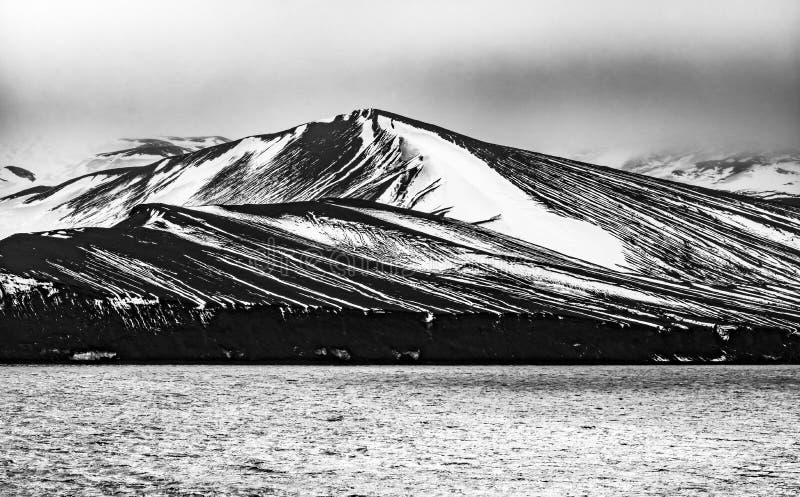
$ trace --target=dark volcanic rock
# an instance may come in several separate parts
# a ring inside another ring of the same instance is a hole
[[[5,168],[17,176],[28,180],[34,182],[36,178],[35,174],[28,170],[21,167],[15,166],[5,166]]]
[[[586,319],[524,314],[502,315],[483,313],[437,315],[432,326],[424,326],[420,313],[402,311],[379,313],[335,309],[293,310],[274,306],[246,309],[220,309],[199,311],[178,305],[137,308],[137,325],[130,327],[131,316],[108,309],[98,310],[93,304],[74,302],[66,306],[59,302],[59,313],[51,312],[43,302],[29,301],[29,310],[36,310],[36,316],[5,317],[0,324],[0,361],[64,361],[87,351],[101,351],[114,354],[113,361],[188,361],[343,362],[332,354],[318,354],[319,349],[347,349],[352,363],[386,363],[407,362],[397,357],[395,350],[419,350],[418,363],[601,363],[605,362],[636,363],[664,361],[800,362],[800,337],[785,330],[737,328],[729,331],[724,339],[716,330],[701,327],[663,331],[644,326],[624,327],[605,325]],[[171,322],[162,321],[165,314],[174,318]]]

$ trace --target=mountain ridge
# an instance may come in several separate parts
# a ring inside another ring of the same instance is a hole
[[[146,171],[151,176],[155,174],[159,168],[165,172],[168,172],[176,167],[186,166],[209,161],[226,153],[237,147],[241,146],[249,140],[254,150],[247,149],[240,152],[230,160],[235,164],[226,164],[227,168],[225,174],[232,175],[232,180],[240,180],[232,187],[242,192],[237,196],[242,199],[249,198],[254,194],[258,196],[258,202],[278,202],[310,198],[321,195],[346,196],[355,194],[375,200],[380,200],[380,195],[375,194],[375,185],[370,185],[372,190],[362,188],[360,192],[353,190],[352,184],[338,189],[336,183],[342,179],[333,177],[329,180],[329,184],[310,183],[298,174],[298,170],[302,170],[306,166],[302,165],[294,167],[279,164],[274,174],[278,176],[285,175],[295,175],[282,193],[274,194],[270,193],[279,189],[265,183],[256,175],[250,178],[235,178],[238,173],[241,177],[241,171],[236,171],[249,162],[253,162],[252,157],[253,153],[264,153],[264,144],[270,147],[283,139],[304,135],[309,127],[321,126],[325,127],[328,123],[322,122],[316,122],[290,128],[282,132],[259,135],[255,135],[220,146],[213,147],[177,157],[162,160],[159,165],[155,163],[148,165],[146,169],[132,169],[105,171],[97,174],[104,176],[112,176],[112,172],[121,177],[117,183],[124,183],[130,180],[135,180],[135,176],[139,176]],[[458,136],[450,131],[443,135],[457,146],[467,143],[476,144],[483,149],[490,148],[495,154],[498,149],[503,157],[513,154],[519,154],[519,158],[515,157],[511,158],[534,164],[546,162],[550,164],[556,163],[554,168],[554,174],[559,174],[555,168],[562,168],[566,165],[562,159],[508,147],[502,147],[491,145],[481,141]],[[379,175],[378,180],[384,182],[376,186],[386,190],[387,186],[385,182],[392,181],[414,180],[408,176],[418,173],[420,169],[425,170],[432,169],[424,164],[420,165],[414,164],[398,164],[401,153],[400,147],[395,146],[395,151],[389,150],[390,153],[397,154],[394,158],[390,157],[386,160],[394,161],[393,169],[388,169]],[[205,192],[200,191],[195,199],[183,198],[179,203],[194,203],[198,204],[220,202],[224,203],[237,200],[235,194],[231,195],[230,185],[222,185],[226,188],[220,188],[222,195],[215,195],[213,185],[209,185]],[[351,122],[359,117],[373,121],[375,117],[397,116],[384,111],[376,111],[366,110],[338,116],[329,122],[333,123],[345,121],[349,118]],[[493,218],[502,213],[495,210],[478,213],[469,212],[469,202],[463,201],[456,207],[465,211],[461,218],[470,221],[481,221]],[[100,177],[97,175],[85,175],[62,184],[57,189],[35,195],[23,200],[23,204],[29,204],[45,198],[64,188],[82,180],[87,181]],[[534,191],[514,192],[518,197],[520,201],[524,200],[525,195],[536,194],[537,200],[545,204],[548,210],[558,209],[569,214],[575,214],[573,209],[565,209],[553,203],[553,198],[545,198],[541,195],[537,195],[534,183],[533,187]],[[451,199],[445,197],[443,202],[430,202],[426,207],[422,201],[422,208],[415,206],[419,210],[425,210],[444,209],[444,212],[453,208]],[[320,167],[314,164],[326,165],[331,161],[331,157],[326,157],[326,150],[316,152],[312,151],[316,156],[310,158],[309,168]],[[156,194],[146,199],[142,199],[136,196],[131,197],[131,192],[121,191],[122,195],[127,195],[131,198],[124,204],[128,208],[142,201],[158,201]],[[688,187],[681,189],[685,192],[691,192],[706,197],[715,196],[719,198],[719,194]],[[83,196],[81,200],[86,204],[90,204],[102,191],[97,189]],[[385,198],[383,203],[396,204],[401,204],[406,201],[405,206],[409,205],[413,199],[408,201],[395,195],[395,198]],[[610,174],[615,174],[613,169],[579,163],[595,172],[604,172]],[[417,191],[423,194],[428,194],[428,198],[431,198],[430,192],[425,189],[432,186],[436,189],[433,180],[421,184]],[[66,212],[64,218],[77,217],[76,222],[87,216],[87,212],[77,212],[77,214]],[[248,183],[261,185],[259,190],[243,191],[241,186]],[[620,251],[615,242],[609,237],[605,237],[611,250]],[[349,149],[342,147],[342,153],[354,154],[358,152],[351,149],[356,145],[351,145]],[[734,195],[726,196],[721,197],[736,202],[744,199]],[[338,160],[338,157],[332,157],[339,166],[349,167],[346,161]],[[73,198],[69,200],[74,207],[82,202]],[[282,143],[277,143],[275,154],[281,153]],[[136,187],[141,190],[148,188],[146,184],[142,186],[142,179]],[[674,183],[652,183],[674,188]],[[372,165],[366,164],[367,168],[375,167],[379,168],[383,167],[380,163]],[[212,177],[209,179],[226,180],[225,175]],[[325,170],[318,172],[310,171],[307,175],[324,174]],[[579,218],[586,215],[582,213],[571,217],[581,222]],[[593,230],[592,223],[584,223],[586,229]],[[152,186],[152,190],[163,189],[158,184]],[[117,216],[123,216],[125,209],[117,211]],[[441,130],[442,128],[431,126],[425,129]],[[260,159],[264,162],[268,162],[271,158],[268,153],[266,159]],[[498,222],[492,223],[495,225],[504,223],[501,216]],[[515,209],[508,208],[510,212],[505,215],[513,215]],[[461,185],[470,183],[469,179],[461,181]],[[531,185],[522,184],[524,188],[531,190]],[[308,157],[308,152],[301,148],[299,153],[304,153]],[[403,122],[416,122],[410,119],[403,118]],[[353,142],[358,144],[359,137],[354,137]],[[487,162],[495,160],[495,157],[489,157]],[[514,223],[513,229],[523,223]],[[597,240],[601,239],[602,232],[599,236],[595,236]],[[97,224],[95,219],[89,219],[93,223]],[[318,192],[312,192],[313,188],[317,188]],[[353,173],[345,170],[343,174]],[[46,225],[41,228],[46,229],[50,227]],[[507,178],[514,175],[505,174]],[[433,174],[439,174],[434,169]],[[459,217],[457,211],[454,217]],[[306,147],[302,143],[299,147]],[[473,189],[473,193],[480,194]],[[518,184],[513,187],[518,189]],[[617,263],[622,263],[618,258]],[[458,157],[459,161],[464,157]],[[104,188],[110,188],[106,184]],[[387,145],[384,140],[383,146]],[[482,152],[479,147],[478,153]],[[505,191],[510,189],[504,187]],[[433,163],[433,167],[438,165]],[[493,199],[488,199],[493,203]],[[559,225],[562,220],[558,220]],[[376,161],[383,158],[379,157]],[[581,226],[576,224],[577,228]],[[293,157],[288,157],[293,160]]]
[[[501,360],[513,349],[509,337],[527,341],[527,360],[603,360],[734,360],[745,357],[784,361],[799,357],[800,285],[800,217],[795,209],[735,194],[716,191],[482,141],[385,111],[365,109],[267,134],[255,135],[139,166],[88,173],[51,188],[0,199],[0,217],[18,222],[0,241],[0,285],[8,337],[30,329],[46,349],[26,348],[27,358],[54,347],[59,358],[82,347],[110,347],[133,331],[135,344],[123,349],[129,358],[155,353],[147,340],[155,329],[178,341],[183,330],[199,342],[186,357],[217,357],[228,346],[202,338],[223,329],[237,337],[236,325],[249,330],[237,350],[251,358],[275,356],[259,344],[290,328],[300,335],[281,338],[282,358],[310,357],[319,347],[347,350],[350,357],[393,361],[391,350],[420,350],[423,357],[446,357],[431,334],[443,329],[462,334],[470,352],[447,339],[451,356]],[[398,328],[397,344],[378,323],[381,316]],[[371,345],[356,354],[348,329]],[[64,337],[60,329],[80,329],[78,343]],[[332,342],[327,338],[331,325],[344,334]],[[272,324],[260,336],[258,318]],[[22,354],[12,340],[8,354]],[[383,330],[373,337],[369,331],[374,325]]]
[[[281,204],[187,208],[162,204],[137,206],[126,220],[110,228],[79,228],[13,236],[0,241],[0,316],[0,357],[66,358],[89,351],[120,354],[120,358],[222,359],[233,354],[240,359],[319,360],[320,350],[338,351],[346,360],[397,361],[405,350],[424,360],[578,360],[732,360],[770,356],[785,359],[800,352],[800,340],[792,325],[800,320],[800,306],[779,287],[737,288],[696,287],[611,271],[456,220],[360,200],[332,199]],[[25,329],[33,347],[7,343]],[[747,337],[771,336],[766,344],[747,348]],[[448,345],[452,357],[441,351],[440,335],[463,345]],[[172,347],[154,354],[150,346],[168,339]],[[507,340],[523,340],[514,355]],[[176,345],[177,340],[191,339],[192,345]]]

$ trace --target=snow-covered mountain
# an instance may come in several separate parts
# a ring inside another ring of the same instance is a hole
[[[124,301],[124,295],[156,295],[169,300],[186,301],[201,307],[264,302],[370,310],[375,308],[424,312],[536,312],[546,306],[549,310],[604,319],[631,319],[627,309],[633,301],[641,308],[634,319],[657,324],[665,312],[695,318],[700,311],[709,321],[721,314],[763,314],[763,324],[780,323],[796,314],[791,306],[769,307],[762,290],[750,295],[745,290],[687,291],[687,299],[698,299],[692,304],[665,297],[683,291],[679,285],[607,270],[471,224],[361,200],[333,199],[283,204],[194,207],[190,209],[160,204],[146,204],[136,207],[128,218],[111,228],[76,228],[9,237],[0,246],[8,267],[19,273],[46,275],[48,281],[89,289],[98,295],[112,293]]]
[[[774,242],[779,252],[800,248],[799,223],[794,213],[784,208],[624,172],[486,143],[386,112],[366,110],[336,117],[331,121],[305,124],[280,133],[252,137],[161,160],[145,167],[106,170],[73,179],[46,191],[26,193],[0,202],[0,215],[19,220],[0,224],[5,236],[16,232],[49,230],[79,226],[111,226],[126,218],[132,208],[142,203],[163,203],[181,206],[289,202],[332,197],[359,198],[451,217],[485,227],[604,267],[663,275],[699,275],[703,267],[740,265],[748,271],[783,273],[783,262],[755,261],[745,254],[732,258],[739,236]]]
[[[657,358],[800,357],[796,333],[800,320],[800,218],[796,209],[774,203],[488,143],[384,111],[369,109],[162,159],[149,165],[92,172],[43,191],[24,192],[0,201],[0,226],[8,237],[0,243],[0,277],[6,304],[0,311],[15,328],[80,329],[81,340],[109,347],[129,330],[161,329],[174,340],[179,329],[199,333],[230,328],[252,354],[259,335],[239,336],[238,326],[252,334],[258,318],[279,329],[305,330],[280,341],[284,359],[324,347],[353,352],[353,326],[371,344],[361,357],[392,357],[393,352],[426,342],[428,355],[443,343],[429,340],[431,326],[457,333],[456,343],[445,340],[454,358],[510,359],[512,336],[526,341],[527,357],[651,360]],[[377,325],[375,310],[393,315],[398,344],[369,334]],[[204,355],[231,349],[204,335]],[[63,337],[48,343],[59,350],[76,346]],[[125,353],[147,355],[139,341]],[[344,332],[331,341],[324,333],[332,327]],[[752,332],[770,339],[752,346]],[[533,340],[527,335],[539,326],[544,334]],[[468,342],[480,349],[466,353]],[[549,316],[542,325],[534,316]]]
[[[589,152],[574,156],[575,159],[606,165],[637,173],[698,186],[740,193],[772,200],[791,199],[800,199],[800,150],[795,149],[739,151],[732,152],[730,148],[717,148],[715,149],[693,149],[671,150],[642,154],[605,154],[601,152]]]
[[[723,358],[751,354],[745,345],[750,332],[737,325],[744,322],[767,329],[791,328],[800,318],[796,291],[775,285],[694,285],[605,269],[471,224],[361,200],[331,200],[280,204],[183,208],[161,204],[138,205],[127,219],[111,228],[79,228],[13,236],[0,242],[5,300],[14,313],[6,311],[5,323],[24,323],[19,314],[36,316],[37,326],[67,329],[93,350],[142,354],[142,350],[126,348],[138,340],[128,336],[120,346],[120,335],[138,329],[139,340],[151,340],[145,330],[180,329],[183,336],[194,336],[189,331],[235,316],[222,334],[206,335],[202,343],[221,356],[235,352],[237,358],[313,357],[323,349],[363,359],[400,359],[404,350],[434,360],[453,359],[438,347],[475,354],[482,359],[522,358],[619,359]],[[236,319],[251,314],[246,326],[268,326],[256,341],[244,336]],[[431,334],[449,330],[459,345],[437,342]],[[48,350],[75,350],[75,343],[55,341]],[[540,330],[538,338],[520,336],[518,326]],[[277,349],[270,329],[293,331],[279,340]],[[637,336],[638,347],[625,341]],[[518,316],[506,324],[501,316]],[[686,336],[700,343],[686,345]],[[344,336],[334,330],[345,325]],[[496,330],[486,335],[487,323]]]

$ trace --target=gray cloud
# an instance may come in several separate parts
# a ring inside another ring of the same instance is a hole
[[[793,0],[774,0],[766,4],[741,1],[631,1],[381,2],[356,1],[316,2],[108,1],[48,2],[3,0],[0,4],[0,139],[4,144],[29,135],[65,140],[103,140],[130,134],[224,134],[234,137],[271,131],[360,107],[378,107],[432,122],[491,141],[554,152],[597,146],[618,147],[675,140],[764,140],[795,146],[800,132],[800,4]]]

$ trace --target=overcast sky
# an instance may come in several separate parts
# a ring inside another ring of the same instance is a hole
[[[79,142],[127,136],[221,134],[231,138],[280,130],[301,123],[364,107],[383,108],[490,141],[549,152],[658,143],[667,140],[766,140],[787,145],[800,145],[800,2],[796,0],[638,1],[343,1],[67,1],[0,0],[0,143],[7,145],[24,137]]]

